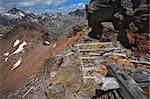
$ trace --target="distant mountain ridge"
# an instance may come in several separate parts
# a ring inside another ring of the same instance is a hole
[[[59,32],[59,29],[66,29],[71,27],[74,26],[74,25],[79,23],[79,24],[83,22],[83,23],[85,22],[86,24],[86,14],[84,10],[82,8],[81,10],[77,9],[76,11],[72,12],[71,12],[68,14],[58,13],[54,14],[44,13],[27,13],[23,11],[16,8],[13,8],[11,9],[7,12],[1,13],[0,16],[0,36],[2,36],[8,33],[8,31],[12,29],[15,25],[20,24],[36,23],[39,24],[43,25],[46,29],[52,33],[54,29],[55,30],[58,32]],[[66,31],[61,31],[64,32]],[[59,35],[61,35],[60,33]]]

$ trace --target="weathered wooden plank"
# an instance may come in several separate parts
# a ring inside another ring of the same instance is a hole
[[[124,99],[148,99],[144,93],[144,92],[138,85],[135,81],[124,72],[120,70],[117,68],[117,64],[113,64],[106,67],[108,67],[108,72],[109,70],[110,75],[114,76],[118,82],[120,86],[120,89],[119,90],[121,94]]]
[[[150,82],[150,73],[146,73],[148,72],[144,73],[140,73],[132,74],[131,77],[132,78],[138,83],[146,82]]]
[[[149,88],[149,84],[150,84],[149,82],[141,82],[143,83],[138,83],[139,86],[143,88]]]
[[[94,45],[100,45],[98,44],[102,45],[105,45],[112,44],[112,42],[106,42],[100,43],[102,42],[98,43],[100,42],[96,43],[85,43],[79,44],[75,44],[75,46],[81,46]]]
[[[116,48],[105,48],[93,49],[82,49],[78,50],[82,52],[83,51],[99,51],[104,50],[108,51],[115,50],[121,50],[123,48],[118,47]]]
[[[98,59],[102,57],[97,57],[99,56],[95,57],[97,56],[93,56],[89,57],[79,57],[82,59]]]

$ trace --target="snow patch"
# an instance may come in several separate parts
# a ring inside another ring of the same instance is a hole
[[[45,44],[49,45],[50,43],[51,42],[45,41]]]
[[[26,15],[21,12],[20,12],[17,14],[23,17],[26,17],[24,16]]]
[[[17,19],[22,18],[22,16],[14,14],[6,13],[2,14],[2,15],[7,17],[11,19]]]
[[[24,42],[20,44],[17,50],[16,50],[6,58],[5,57],[5,61],[6,63],[9,58],[10,57],[15,54],[22,52],[24,52],[24,46],[28,45],[27,44],[26,41],[22,41]]]
[[[7,52],[2,55],[7,57],[9,54],[9,52]]]
[[[6,59],[5,57],[5,62],[7,62],[7,61],[9,57],[9,55]]]
[[[14,67],[10,70],[14,70],[15,69],[21,64],[22,60],[21,58],[12,66]]]
[[[18,49],[11,54],[12,55],[16,54],[23,51],[24,50],[24,46],[28,44],[24,41],[23,42],[23,43],[19,45]]]
[[[16,47],[20,42],[20,40],[18,39],[14,42],[13,47]]]
[[[53,48],[55,48],[57,44],[55,44],[54,43]]]

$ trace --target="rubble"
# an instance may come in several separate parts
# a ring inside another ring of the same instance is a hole
[[[110,64],[115,64],[119,65],[119,68],[125,71],[129,71],[130,72],[126,74],[132,75],[130,74],[135,73],[141,70],[141,66],[146,66],[144,67],[146,68],[142,68],[142,71],[145,71],[146,73],[150,70],[148,68],[146,69],[149,65],[149,63],[150,61],[145,59],[141,57],[140,61],[138,58],[139,57],[134,57],[134,54],[132,54],[133,52],[122,47],[118,44],[117,43],[113,44],[112,42],[104,42],[100,43],[88,43],[76,44],[77,50],[78,50],[79,58],[81,63],[81,67],[80,68],[83,74],[83,80],[85,84],[87,81],[88,80],[94,79],[95,81],[95,83],[103,84],[103,80],[103,79],[107,78],[110,73],[111,72],[107,69]],[[109,84],[115,88],[112,88],[113,90],[118,89],[120,84],[119,83],[117,87],[117,81],[116,83],[116,87],[113,86],[113,83]],[[102,84],[102,90],[105,90],[104,86]],[[145,83],[146,84],[141,84],[144,86],[148,85]],[[136,65],[139,64],[141,65],[139,66]],[[141,86],[140,84],[136,86]],[[105,81],[104,81],[105,84],[107,82]],[[147,59],[149,56],[148,54]],[[107,88],[109,85],[108,83]],[[117,79],[116,77],[115,79]]]
[[[78,24],[72,27],[72,30],[68,32],[70,33],[66,34],[67,36],[67,38],[74,37],[78,32],[83,31],[84,28],[88,26],[87,25],[82,23]]]
[[[85,83],[88,78],[90,79],[93,78],[94,80],[95,76],[100,76],[105,75],[107,74],[107,70],[104,70],[104,68],[101,68],[105,66],[103,63],[104,62],[99,61],[102,60],[104,58],[103,55],[104,54],[110,52],[110,49],[112,52],[112,50],[114,51],[122,48],[118,46],[120,45],[112,45],[114,44],[110,42],[107,42],[103,43],[92,43],[80,44],[76,44],[77,49],[80,56],[79,56],[81,64],[80,68],[83,73],[83,78]],[[119,48],[116,48],[117,47]]]

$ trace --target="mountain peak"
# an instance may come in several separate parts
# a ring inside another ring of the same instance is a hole
[[[84,16],[86,14],[85,9],[78,9],[69,13],[71,15],[80,16]]]
[[[11,14],[21,13],[25,14],[26,13],[22,11],[14,7],[13,9],[12,7],[12,9],[7,12]]]

